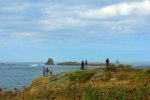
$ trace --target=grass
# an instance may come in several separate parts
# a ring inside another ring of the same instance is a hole
[[[117,70],[115,66],[109,66],[104,70],[107,71],[111,71],[109,72],[116,71]]]
[[[49,77],[40,77],[32,81],[31,85],[32,87],[35,86],[43,85],[49,83]]]
[[[150,88],[148,87],[143,87],[145,88],[141,87],[136,88],[134,87],[129,89],[128,86],[124,86],[120,87],[116,86],[111,87],[111,85],[109,88],[109,86],[106,88],[105,89],[100,86],[98,87],[94,87],[96,88],[90,87],[88,87],[85,89],[84,100],[149,100],[150,98]]]
[[[84,100],[99,100],[99,97],[98,97],[101,92],[99,88],[96,88],[94,89],[90,87],[86,87],[85,90]]]
[[[73,73],[69,76],[70,80],[70,81],[74,81],[83,82],[84,83],[85,82],[89,79],[90,79],[91,76],[94,75],[94,72],[88,71],[77,71]]]
[[[59,74],[55,76],[51,77],[41,77],[34,80],[33,81],[30,87],[27,88],[22,91],[8,91],[8,92],[1,90],[0,93],[0,100],[150,100],[150,69],[138,69],[128,68],[130,67],[119,69],[115,68],[112,66],[111,68],[105,69],[83,70],[85,71],[75,71]]]

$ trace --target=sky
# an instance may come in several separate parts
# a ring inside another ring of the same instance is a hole
[[[150,46],[149,48],[150,40],[150,0],[0,0],[0,62],[46,62],[48,58],[52,58],[56,61],[79,61],[87,59],[88,61],[95,62],[103,62],[107,58],[109,58],[111,62],[118,60],[122,62],[150,61]]]

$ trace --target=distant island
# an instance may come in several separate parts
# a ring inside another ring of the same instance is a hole
[[[66,62],[61,62],[56,65],[67,66],[81,66],[81,63],[77,62],[70,61]],[[90,62],[89,61],[88,66],[106,66],[106,63],[98,63],[94,62]],[[118,67],[132,67],[134,65],[124,64],[119,64]],[[115,63],[111,63],[108,65],[112,66],[116,66]]]
[[[63,62],[56,64],[59,65],[72,66],[80,66],[82,64],[78,62],[74,62],[70,61],[68,62]],[[89,62],[88,65],[89,66],[106,66],[106,64],[104,63],[97,63],[91,62],[93,63]],[[114,65],[112,62],[110,65]]]
[[[66,62],[62,62],[56,64],[58,65],[65,66],[81,66],[81,62],[67,61]],[[106,63],[90,62],[88,62],[88,66],[106,66]],[[47,65],[55,65],[54,62],[55,61],[51,58],[48,58],[48,61],[44,64]],[[119,64],[119,66],[125,67],[126,66],[131,66],[133,65]],[[115,66],[115,63],[111,63],[108,65],[112,66]]]

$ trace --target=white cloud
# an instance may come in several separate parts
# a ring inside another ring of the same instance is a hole
[[[62,18],[58,19],[47,19],[41,22],[43,26],[47,29],[59,29],[67,27],[81,27],[85,25],[85,22],[79,19],[71,18]]]
[[[146,0],[147,1],[143,0],[145,1],[140,2],[124,3],[116,4],[105,7],[98,9],[94,9],[86,11],[82,13],[80,13],[80,16],[87,18],[105,18],[119,16],[127,16],[135,14],[140,15],[146,14],[150,14],[150,1]]]
[[[20,38],[33,38],[31,39],[36,38],[39,36],[39,33],[35,32],[15,32],[10,34],[12,35],[10,36],[17,38],[15,37]]]
[[[45,20],[41,21],[41,25],[42,25],[44,29],[51,29],[49,30],[53,29],[57,29],[61,27],[61,25],[55,22],[51,22],[53,21],[46,19],[48,20]]]
[[[64,24],[67,23],[68,25],[75,26],[80,26],[84,25],[84,22],[78,19],[70,18],[66,18],[68,19],[64,20]]]
[[[29,8],[30,7],[32,6],[28,3],[19,3],[21,4],[18,3],[16,4],[11,4],[10,6],[10,4],[6,6],[5,4],[5,6],[1,6],[0,9],[1,13],[2,11],[5,12],[18,12]]]
[[[127,18],[129,19],[124,19],[116,21],[102,21],[101,23],[106,26],[108,26],[109,29],[109,27],[115,30],[120,29],[118,30],[123,30],[126,26],[126,29],[131,28],[131,26],[135,26],[137,21],[137,19],[135,18]],[[140,24],[141,22],[140,18],[139,20],[138,18],[139,22]]]
[[[86,23],[87,22],[78,17],[78,12],[79,14],[80,10],[82,10],[86,8],[85,6],[63,6],[58,4],[56,5],[47,4],[49,5],[43,6],[44,11],[43,9],[43,20],[41,20],[41,24],[44,28],[49,30],[56,29],[70,28],[81,27],[85,26]]]

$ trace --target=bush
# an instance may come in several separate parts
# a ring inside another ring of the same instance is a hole
[[[89,79],[90,79],[91,76],[95,74],[93,72],[85,71],[76,71],[76,72],[70,75],[69,77],[70,81],[74,81],[85,82]]]
[[[116,71],[117,70],[115,66],[109,66],[104,70],[107,71]]]
[[[84,100],[99,100],[99,97],[98,96],[101,92],[99,88],[94,89],[90,87],[86,87],[85,90]]]
[[[145,74],[150,74],[150,69],[146,69],[144,70]]]
[[[122,69],[124,70],[122,71],[133,72],[131,71],[136,71],[134,68],[128,65]]]
[[[38,78],[33,80],[31,86],[37,86],[41,85],[46,84],[50,81],[50,78],[48,77],[40,77]]]
[[[116,76],[118,80],[123,80],[128,79],[128,75],[125,73],[120,73],[120,74]]]
[[[102,76],[104,77],[101,77],[101,80],[104,81],[109,81],[113,76],[111,72],[107,72],[107,73]]]

